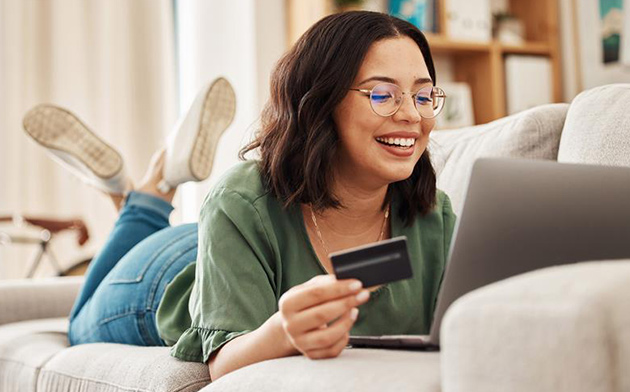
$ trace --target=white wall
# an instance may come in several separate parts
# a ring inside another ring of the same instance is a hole
[[[573,31],[574,27],[573,22],[573,0],[559,0],[558,9],[559,9],[560,27],[559,31],[560,35],[560,47],[562,68],[563,96],[565,102],[569,102],[578,94],[577,63],[577,58],[575,50]]]
[[[180,95],[182,105],[179,112],[184,113],[202,85],[218,76],[225,76],[233,84],[237,98],[237,108],[235,120],[220,140],[214,162],[213,172],[207,182],[187,184],[181,187],[176,205],[175,221],[193,222],[197,220],[201,203],[212,185],[232,166],[238,162],[238,150],[251,139],[260,110],[268,94],[268,75],[273,65],[286,49],[284,0],[236,0],[228,1],[177,0],[177,11]]]

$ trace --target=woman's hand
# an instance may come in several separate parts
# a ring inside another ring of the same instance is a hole
[[[355,279],[337,280],[334,275],[319,275],[304,283],[293,287],[282,295],[279,302],[279,311],[283,329],[287,336],[290,343],[300,352],[311,359],[330,358],[338,356],[348,343],[350,331],[358,315],[358,306],[364,303],[370,298],[369,290],[362,290],[361,282]]]

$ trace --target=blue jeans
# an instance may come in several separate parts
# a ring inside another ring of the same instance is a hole
[[[168,218],[174,207],[162,199],[143,193],[131,192],[105,245],[89,266],[84,284],[71,311],[68,338],[71,345],[101,342],[121,343],[144,346],[164,346],[164,341],[159,337],[155,316],[166,287],[183,268],[197,260],[197,223],[171,227]]]

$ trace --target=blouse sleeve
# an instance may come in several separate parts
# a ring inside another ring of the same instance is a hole
[[[189,303],[189,310],[191,317],[191,325],[181,336],[170,352],[173,356],[188,361],[207,362],[211,354],[231,340],[256,329],[277,311],[276,287],[274,282],[275,266],[269,238],[260,215],[253,204],[238,193],[225,189],[219,189],[210,194],[205,201],[200,214],[198,254],[195,273],[195,279]]]

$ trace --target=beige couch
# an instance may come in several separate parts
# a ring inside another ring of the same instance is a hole
[[[630,260],[603,262],[599,261],[546,269],[519,276],[476,290],[457,301],[446,314],[442,330],[442,349],[440,353],[385,350],[347,349],[337,358],[313,361],[303,357],[284,358],[255,364],[236,371],[211,384],[206,365],[179,361],[169,356],[167,348],[96,344],[68,347],[65,320],[81,284],[80,278],[0,282],[0,391],[216,391],[393,391],[397,390],[486,392],[491,391],[549,391],[594,392],[630,391],[630,277]],[[466,180],[474,159],[484,156],[507,156],[575,162],[630,166],[630,84],[599,87],[581,94],[570,104],[545,105],[481,126],[459,130],[434,132],[431,145],[439,175],[438,185],[450,195],[457,211],[461,210]]]

